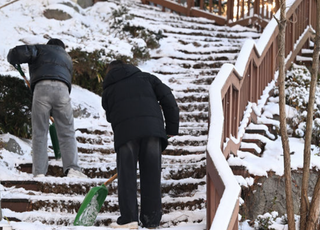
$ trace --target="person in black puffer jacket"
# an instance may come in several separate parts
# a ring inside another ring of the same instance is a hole
[[[46,175],[48,168],[47,138],[49,126],[49,119],[51,114],[54,119],[61,153],[63,168],[63,172],[69,177],[87,177],[82,173],[78,163],[78,158],[77,145],[75,136],[73,112],[70,96],[73,66],[71,58],[65,50],[65,45],[60,39],[50,39],[46,45],[25,45],[17,46],[10,50],[7,56],[8,62],[13,65],[28,63],[29,67],[30,83],[33,94],[32,111],[32,146],[33,152],[32,156],[33,164],[32,172],[35,177],[42,177]]]
[[[140,220],[143,227],[152,228],[159,226],[162,215],[161,188],[161,154],[168,144],[168,137],[173,136],[178,134],[179,124],[179,109],[170,88],[166,85],[157,77],[149,73],[143,72],[135,66],[116,60],[109,64],[103,84],[102,106],[106,112],[107,121],[111,123],[114,134],[114,145],[117,156],[118,190],[118,196],[120,211],[120,216],[112,226],[116,228],[122,227],[133,228],[138,228],[137,182],[137,161],[139,162],[140,178],[141,201]]]

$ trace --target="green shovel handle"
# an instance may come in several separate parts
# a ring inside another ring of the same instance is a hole
[[[15,69],[17,69],[20,74],[24,79],[30,89],[31,89],[31,88],[30,84],[25,75],[20,65],[21,64],[14,64],[13,67],[14,65]]]

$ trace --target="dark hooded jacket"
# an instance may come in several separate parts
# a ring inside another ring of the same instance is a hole
[[[103,86],[102,105],[106,113],[107,121],[111,123],[114,133],[115,151],[124,144],[131,140],[144,137],[158,137],[162,139],[162,147],[163,151],[168,146],[167,135],[177,135],[179,127],[179,109],[170,88],[166,85],[162,83],[160,79],[155,76],[145,72],[130,64],[123,64],[110,70],[104,79]],[[163,115],[166,120],[164,125]]]
[[[72,73],[73,69],[72,60],[68,54],[62,47],[55,45],[23,45],[21,46],[17,46],[9,51],[7,58],[8,62],[13,65],[17,64],[28,63],[29,65],[30,82],[32,91],[34,90],[36,83],[42,80],[56,80],[64,82],[68,87],[70,93],[71,91]]]

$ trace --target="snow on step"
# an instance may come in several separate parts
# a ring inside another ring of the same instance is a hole
[[[271,139],[268,139],[268,138],[264,136],[259,134],[249,133],[244,133],[242,140],[253,139],[258,140],[264,143],[266,143]]]
[[[276,138],[275,137],[272,133],[269,132],[268,126],[262,124],[258,124],[250,123],[246,129],[247,130],[255,131],[256,130],[261,130],[265,131],[268,137],[272,139]]]
[[[251,143],[241,142],[240,147],[240,149],[252,149],[259,154],[261,154],[262,150],[261,149],[257,144],[253,143]]]

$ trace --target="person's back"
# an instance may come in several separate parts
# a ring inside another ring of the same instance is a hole
[[[18,46],[10,50],[7,58],[9,63],[14,64],[28,63],[29,67],[29,71],[31,87],[33,92],[36,83],[42,80],[57,80],[63,82],[68,86],[69,92],[71,91],[71,87],[73,66],[71,58],[65,50],[63,45],[46,44],[48,45],[26,45]]]
[[[71,58],[62,47],[54,45],[37,45],[36,48],[38,51],[38,57],[36,60],[29,64],[29,68],[30,74],[32,80],[30,85],[33,86],[39,81],[43,79],[57,80],[66,83],[71,92],[72,70],[72,60]]]
[[[103,96],[105,110],[106,108],[107,119],[112,125],[115,137],[115,149],[130,140],[137,138],[148,136],[155,136],[163,139],[164,149],[166,146],[166,134],[164,126],[163,116],[158,101],[158,96],[163,98],[161,90],[162,89],[169,94],[171,94],[170,89],[165,87],[158,78],[148,73],[141,72],[139,69],[131,65],[123,65],[110,71],[109,72],[104,83],[104,89],[106,89]],[[155,90],[159,91],[157,96]]]
[[[141,206],[140,217],[143,227],[155,227],[159,226],[162,215],[161,192],[161,154],[168,144],[167,135],[172,136],[178,134],[179,122],[179,109],[169,87],[164,84],[155,76],[141,71],[135,66],[118,61],[110,62],[103,85],[102,105],[106,112],[107,120],[113,125],[115,148],[117,155],[118,191],[119,206],[121,215],[113,226],[116,228],[127,228],[138,229],[138,210],[136,197],[137,189],[136,178],[137,170],[137,161],[139,161],[141,197]]]

